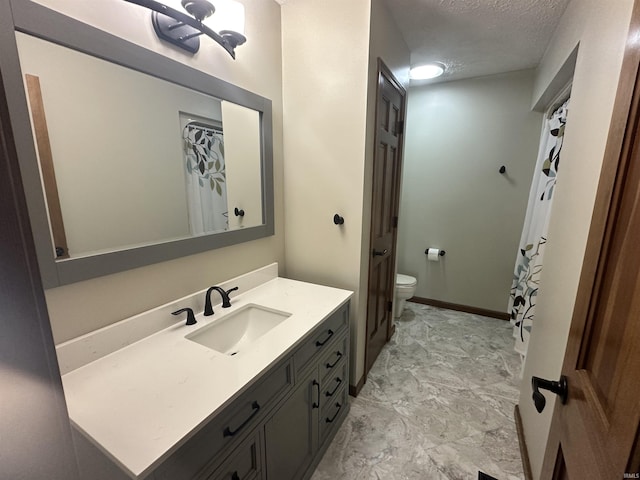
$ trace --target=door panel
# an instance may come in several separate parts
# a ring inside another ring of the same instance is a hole
[[[567,404],[556,403],[541,479],[583,478],[604,479],[639,478],[640,470],[640,428],[640,356],[637,349],[640,344],[640,237],[640,79],[639,75],[640,55],[639,44],[629,41],[627,47],[591,228],[562,371],[569,384]],[[637,1],[633,11],[631,36],[640,28],[640,9]]]
[[[391,260],[391,256],[387,254],[386,259],[381,260],[370,276],[370,281],[368,317],[369,346],[373,351],[379,351],[386,342],[386,323],[388,320],[389,314],[387,306],[387,299],[386,290],[388,285],[389,267]],[[376,360],[374,357],[371,363]]]
[[[395,269],[396,221],[398,209],[399,187],[399,178],[401,169],[402,135],[399,125],[404,119],[406,92],[380,60],[379,62],[378,100],[376,110],[376,132],[373,165],[371,236],[370,244],[371,252],[369,266],[369,282],[367,308],[367,339],[365,369],[366,375],[391,334],[391,305],[393,298],[395,282],[394,275]]]

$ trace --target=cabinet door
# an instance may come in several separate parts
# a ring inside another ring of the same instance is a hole
[[[318,432],[319,398],[320,387],[317,376],[317,369],[315,369],[299,383],[293,393],[265,424],[266,466],[267,480],[294,480],[302,478],[313,459],[318,447]]]
[[[207,477],[207,480],[259,480],[263,478],[261,473],[263,460],[262,452],[264,447],[260,428],[258,429],[251,436],[246,439],[216,471],[213,475]]]

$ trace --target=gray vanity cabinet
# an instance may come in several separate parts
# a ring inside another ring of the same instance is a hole
[[[266,374],[160,466],[154,473],[153,480],[197,479],[202,480],[308,480],[348,411],[349,303],[346,303],[308,334],[292,352],[268,370]]]
[[[317,402],[318,392],[317,386],[319,385],[316,371],[312,371],[297,384],[293,393],[280,408],[265,424],[265,437],[267,445],[266,469],[267,479],[292,480],[302,478],[311,463],[318,448],[318,429],[319,407]]]
[[[137,476],[146,480],[308,480],[348,411],[349,319],[349,303],[346,303],[301,340],[298,346],[272,366],[255,382],[147,475]],[[131,478],[80,433],[74,430],[82,480],[125,480]]]
[[[229,458],[224,461],[222,465],[218,468],[213,475],[207,477],[207,480],[259,480],[263,479],[263,468],[264,442],[262,432],[258,429],[238,447]]]
[[[348,400],[347,389],[349,335],[348,326],[348,303],[326,320],[296,351],[293,356],[296,379],[294,392],[265,423],[266,462],[266,480],[297,480],[309,478],[345,416],[348,409]]]
[[[169,480],[188,479],[207,480],[211,479],[246,480],[239,473],[245,470],[253,476],[247,478],[260,478],[263,444],[262,436],[257,434],[270,412],[279,405],[282,400],[291,390],[293,384],[292,365],[290,358],[286,358],[270,369],[257,383],[242,394],[223,411],[215,417],[155,470],[151,479],[156,480]],[[237,457],[238,468],[229,470],[228,477],[224,472],[220,473],[220,469],[229,468],[228,462]],[[246,468],[247,462],[255,467]]]

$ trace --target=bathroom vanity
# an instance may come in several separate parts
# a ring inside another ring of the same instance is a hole
[[[214,304],[214,316],[202,316],[203,291],[57,346],[80,465],[82,478],[111,480],[146,478],[156,480],[200,479],[231,480],[266,479],[284,480],[309,478],[348,412],[349,300],[352,292],[277,277],[276,263],[220,285],[226,289],[238,286],[229,309]],[[198,324],[189,326],[169,313],[182,306],[194,308]],[[260,324],[270,324],[268,329],[259,330]],[[236,340],[216,343],[236,335]]]
[[[5,34],[0,49],[8,108],[43,286],[48,289],[207,252],[206,269],[234,259],[208,252],[275,235],[273,128],[271,99],[198,69],[198,58],[172,60],[173,52],[143,39],[146,48],[29,0],[0,0],[0,28]],[[226,291],[236,286],[229,309],[214,304],[215,315],[204,317],[204,290],[56,346],[82,479],[263,479],[282,480],[308,478],[348,411],[349,307],[351,292],[279,278],[275,264],[218,285]],[[126,302],[161,283],[181,281],[171,276],[182,268],[166,267],[164,279],[153,278],[160,270],[148,270],[140,278],[150,279],[121,298],[107,294],[95,303],[76,297],[64,307],[93,304],[83,317],[94,315],[104,302]],[[262,93],[274,92],[281,103],[279,70],[266,82],[254,82],[244,66],[234,71],[229,63],[212,68]],[[188,325],[172,312],[191,307],[198,323]],[[264,251],[265,258],[276,256],[281,239]],[[200,195],[216,201],[198,208]],[[132,21],[143,16],[131,6]],[[88,194],[74,188],[92,186]],[[209,72],[210,61],[199,63]],[[247,245],[232,256],[249,251]],[[237,338],[227,345],[221,338]]]

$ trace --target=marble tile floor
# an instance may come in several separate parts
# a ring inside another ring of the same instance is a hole
[[[518,397],[520,358],[513,350],[512,330],[508,322],[500,320],[408,302],[401,318],[396,321],[396,334],[383,349],[358,397],[352,398],[350,412],[310,480],[477,480],[479,470],[500,480],[520,480],[524,478],[513,414]]]

